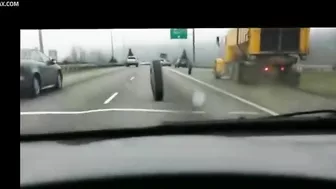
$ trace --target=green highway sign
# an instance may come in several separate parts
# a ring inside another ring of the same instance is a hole
[[[174,29],[170,29],[170,38],[173,39],[187,39],[187,29],[180,29],[172,28]]]

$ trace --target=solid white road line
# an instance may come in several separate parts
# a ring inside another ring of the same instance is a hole
[[[116,98],[114,97],[118,95],[118,92],[114,92],[116,93],[112,94],[109,98],[105,100],[104,104],[108,104],[113,98]]]
[[[263,111],[272,115],[279,115],[279,114],[271,110],[257,104],[242,98],[227,91],[216,87],[207,83],[194,78],[190,76],[175,70],[171,68],[166,68],[170,71],[180,75],[184,77],[194,81],[198,83],[208,87],[216,91],[231,97],[239,101],[254,107],[258,109]]]
[[[243,114],[248,115],[256,115],[260,113],[256,112],[253,112],[239,111],[233,111],[235,112],[230,112],[227,114],[240,114],[245,115]]]
[[[113,108],[109,109],[100,109],[81,111],[49,111],[29,112],[20,112],[20,115],[71,115],[86,114],[100,112],[136,112],[155,113],[175,113],[182,114],[180,113],[191,114],[203,114],[206,112],[202,111],[185,111],[173,110],[153,109],[142,109],[124,108]]]
[[[129,79],[132,81],[135,77],[133,76]]]

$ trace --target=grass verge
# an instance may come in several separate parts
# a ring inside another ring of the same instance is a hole
[[[299,90],[300,89],[304,91],[314,93],[319,95],[331,97],[336,98],[336,71],[330,72],[316,72],[312,71],[310,72],[306,72],[301,75]]]

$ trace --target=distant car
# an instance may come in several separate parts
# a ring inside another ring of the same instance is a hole
[[[139,62],[137,58],[134,56],[128,56],[126,61],[125,66],[128,67],[131,65],[133,65],[137,67],[139,66]]]
[[[31,97],[36,97],[40,94],[41,90],[47,89],[48,88],[52,88],[61,89],[63,85],[63,76],[61,67],[57,64],[55,60],[50,58],[41,52],[37,50],[33,49],[21,49],[20,60],[20,94],[25,94]]]
[[[165,59],[161,59],[160,61],[162,66],[171,66],[171,62],[170,62]]]

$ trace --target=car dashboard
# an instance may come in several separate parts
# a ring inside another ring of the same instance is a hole
[[[51,188],[55,187],[70,188],[94,188],[118,186],[129,186],[161,188],[180,186],[175,181],[197,186],[213,184],[223,187],[231,183],[237,186],[248,184],[252,185],[269,187],[273,184],[288,186],[292,183],[308,185],[317,184],[332,183],[336,178],[336,135],[296,136],[278,137],[274,136],[268,137],[232,137],[197,135],[189,136],[161,136],[98,140],[89,140],[76,143],[72,141],[24,142],[20,144],[20,182],[21,188]]]

